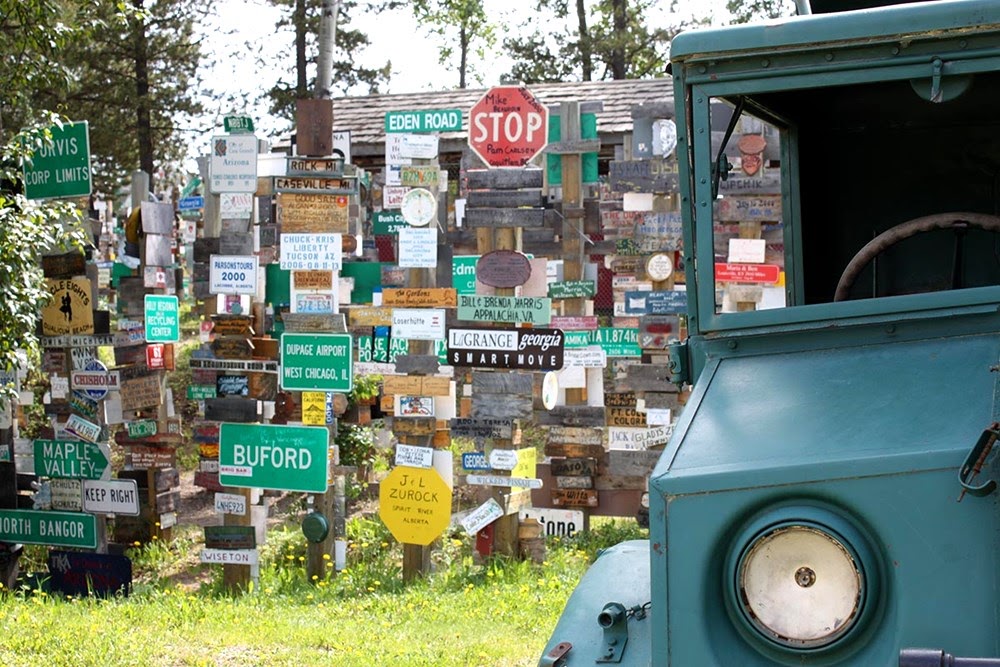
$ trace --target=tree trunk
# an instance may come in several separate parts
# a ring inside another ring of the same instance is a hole
[[[625,54],[627,22],[627,0],[612,0],[613,24],[614,31],[613,38],[613,48],[611,54],[611,60],[612,78],[616,80],[626,79],[626,58]]]
[[[467,87],[466,74],[468,59],[469,37],[466,23],[463,19],[460,29],[460,60],[459,73],[460,77],[459,88],[464,89]]]
[[[149,90],[148,47],[145,21],[141,20],[136,20],[133,25],[133,35],[136,83],[136,100],[135,105],[136,125],[139,159],[139,169],[150,175],[149,186],[150,191],[154,191],[153,146]],[[143,11],[144,0],[133,0],[133,4],[138,10]]]
[[[306,47],[306,0],[295,0],[294,16],[293,20],[295,32],[296,68],[297,77],[296,90],[296,99],[304,99],[308,93]]]
[[[315,97],[319,99],[332,99],[333,65],[333,54],[336,41],[336,23],[338,16],[340,4],[340,0],[322,0],[318,49],[317,76],[315,92]]]
[[[578,29],[580,60],[582,67],[582,80],[591,82],[593,74],[593,63],[591,45],[591,38],[588,31],[585,2],[584,0],[576,0],[576,8],[578,20]]]

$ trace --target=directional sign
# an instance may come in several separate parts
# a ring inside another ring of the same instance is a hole
[[[83,510],[88,513],[126,515],[136,516],[140,514],[140,510],[137,481],[133,479],[120,479],[101,481],[87,479],[83,484]]]
[[[37,148],[31,156],[30,162],[25,163],[23,172],[26,196],[30,199],[88,196],[92,191],[88,123],[84,121],[49,127],[53,145],[44,145]]]
[[[515,86],[497,86],[487,91],[470,110],[469,133],[468,144],[489,167],[523,167],[544,148],[548,140],[548,109],[527,88]]]
[[[178,298],[174,296],[146,294],[144,298],[145,320],[145,337],[147,342],[176,342],[180,339]]]
[[[328,448],[329,432],[325,427],[224,423],[220,425],[219,448],[219,482],[225,486],[258,488],[311,493],[324,493],[327,489]]]
[[[282,333],[281,338],[281,374],[280,379],[282,389],[304,391],[316,390],[349,393],[353,388],[352,338],[350,334],[324,334]]]
[[[88,549],[96,548],[96,518],[89,514],[51,511],[21,510],[0,510],[0,541],[11,543],[23,543],[53,546],[64,546]]]
[[[109,461],[105,454],[97,444],[81,441],[51,440],[34,440],[35,474],[42,476],[64,478],[101,479],[108,467]]]
[[[399,542],[407,544],[429,545],[440,536],[450,522],[452,497],[451,490],[435,469],[427,468],[395,467],[380,484],[379,503],[380,516],[393,535]]]

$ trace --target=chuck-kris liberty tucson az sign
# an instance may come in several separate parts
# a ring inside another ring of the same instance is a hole
[[[466,328],[448,330],[447,362],[454,366],[540,370],[557,370],[563,367],[564,335],[561,330],[534,328],[527,329],[509,328]]]

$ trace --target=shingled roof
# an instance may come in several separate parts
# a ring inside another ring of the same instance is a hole
[[[488,89],[461,89],[457,90],[340,98],[333,101],[334,129],[351,131],[352,154],[356,156],[384,156],[385,112],[392,111],[435,109],[461,109],[463,113],[463,131],[441,133],[441,152],[461,151],[466,142],[468,127],[468,111]],[[672,80],[668,77],[654,79],[535,84],[527,87],[549,107],[564,102],[603,102],[603,110],[597,113],[598,133],[603,143],[620,143],[623,135],[632,131],[632,107],[639,104],[660,103],[673,103]]]

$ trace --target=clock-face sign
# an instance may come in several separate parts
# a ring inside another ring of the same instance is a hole
[[[401,206],[401,211],[404,219],[409,225],[424,227],[437,216],[437,197],[429,190],[421,188],[411,188],[404,196]]]

